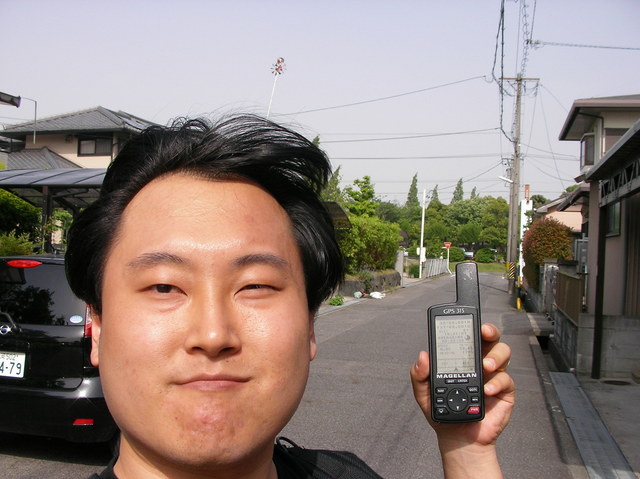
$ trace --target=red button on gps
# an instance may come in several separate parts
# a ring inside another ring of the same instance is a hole
[[[467,413],[470,414],[474,415],[476,414],[480,414],[480,407],[478,406],[472,406],[468,408]]]

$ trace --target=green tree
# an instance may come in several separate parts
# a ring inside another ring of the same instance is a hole
[[[347,187],[345,191],[349,199],[348,203],[346,205],[350,212],[357,216],[374,216],[376,211],[376,201],[374,185],[372,185],[369,176],[364,176],[363,178],[354,180],[354,184],[358,188]]]
[[[473,187],[472,191],[471,192],[470,199],[473,199],[479,196],[477,192],[477,187]]]
[[[438,192],[438,186],[436,183],[436,185],[432,191],[431,196],[431,203],[436,202],[440,203]]]
[[[472,199],[456,201],[449,205],[445,217],[445,224],[455,231],[462,225],[472,222],[481,224],[481,218],[483,214],[487,200],[481,197],[477,197]]]
[[[472,221],[462,225],[460,225],[457,231],[457,242],[462,245],[470,246],[479,242],[482,231],[482,227],[478,224]]]
[[[376,204],[376,208],[375,215],[384,221],[395,223],[399,223],[401,219],[402,215],[402,209],[397,204],[390,202],[380,202]]]
[[[341,166],[337,166],[339,167],[333,171],[332,175],[327,184],[321,193],[321,200],[329,202],[336,202],[344,207],[347,202],[347,198],[345,192],[340,188],[341,176],[340,172]]]
[[[438,243],[439,246],[446,240],[450,239],[450,231],[443,222],[437,221],[431,222],[425,226],[425,240],[428,242]]]
[[[374,216],[370,217],[364,216],[352,216],[350,220],[352,225],[350,229],[343,231],[340,238],[340,246],[346,260],[348,273],[356,274],[362,270],[380,270],[392,267],[395,261],[398,244],[402,239],[399,233],[399,225],[385,222]]]
[[[480,223],[483,227],[479,240],[482,243],[504,251],[506,248],[508,232],[508,219],[509,205],[503,198],[485,197],[485,204]]]
[[[454,204],[455,203],[464,200],[463,182],[462,178],[460,178],[457,183],[456,187],[455,187],[452,199],[450,204]]]
[[[500,248],[504,249],[507,242],[508,230],[503,228],[499,228],[494,226],[490,226],[483,229],[480,234],[479,239],[480,242],[488,245],[496,249]]]
[[[418,190],[417,186],[418,178],[417,172],[413,177],[408,193],[406,203],[405,201],[405,206],[407,209],[416,208],[420,208],[421,205],[418,196]]]
[[[26,233],[32,237],[36,237],[40,224],[40,216],[41,214],[39,209],[16,196],[6,190],[0,189],[0,232],[8,233],[13,230],[19,236]]]

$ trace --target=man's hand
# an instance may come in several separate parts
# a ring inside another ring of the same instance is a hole
[[[425,351],[420,352],[417,362],[413,366],[410,373],[415,397],[426,418],[437,434],[446,477],[501,477],[495,450],[496,440],[508,424],[515,401],[515,383],[506,370],[510,360],[511,350],[508,345],[499,342],[500,332],[493,324],[483,324],[481,330],[482,336],[485,406],[485,417],[482,421],[460,424],[444,424],[432,422],[430,409],[429,356]]]

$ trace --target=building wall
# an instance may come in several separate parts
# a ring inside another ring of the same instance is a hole
[[[582,215],[580,211],[550,211],[544,218],[553,218],[563,224],[569,227],[572,232],[580,232],[582,227]]]
[[[587,274],[586,278],[587,284],[587,311],[592,314],[595,310],[595,293],[597,266],[597,239],[599,219],[600,212],[599,207],[599,191],[597,182],[593,182],[589,184],[590,188],[589,199],[589,240],[587,248],[587,253],[588,257],[587,264]]]
[[[629,129],[638,119],[638,112],[612,111],[610,112],[606,112],[604,116],[604,128],[624,128]]]
[[[619,235],[606,238],[606,249],[605,258],[606,264],[605,271],[603,312],[606,315],[624,315],[626,271],[626,265],[625,244],[627,223],[625,220],[625,202],[621,201],[621,222]]]
[[[83,168],[105,168],[111,163],[111,156],[78,156],[78,139],[76,135],[57,134],[36,135],[36,143],[34,144],[32,140],[32,135],[27,136],[25,144],[25,149],[38,149],[46,147]]]

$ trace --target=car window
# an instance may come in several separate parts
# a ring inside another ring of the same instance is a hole
[[[0,319],[12,321],[19,325],[35,324],[40,325],[75,325],[84,324],[84,320],[86,309],[85,303],[76,298],[71,291],[65,278],[64,265],[44,264],[31,268],[14,268],[4,262],[0,262]]]

